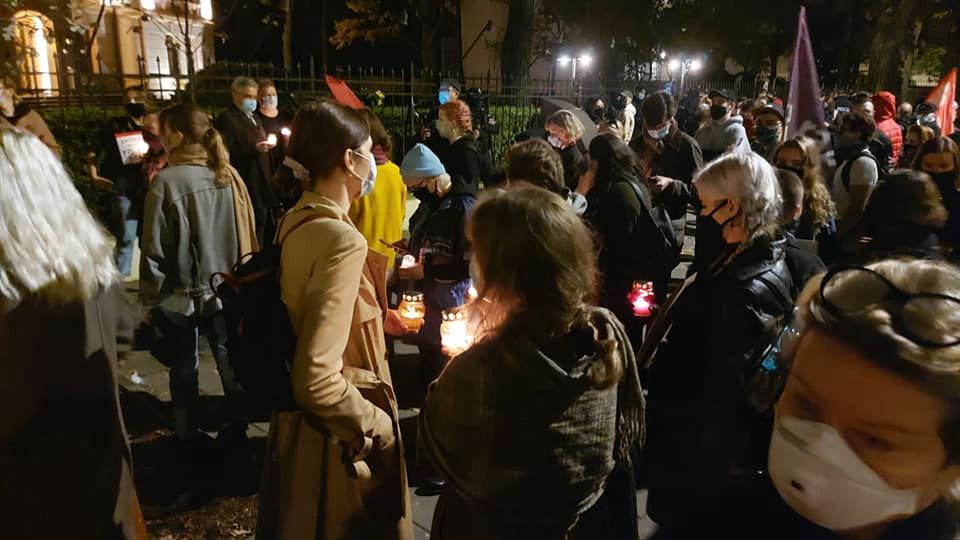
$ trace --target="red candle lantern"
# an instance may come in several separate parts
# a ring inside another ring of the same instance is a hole
[[[632,308],[634,316],[641,318],[645,318],[650,316],[654,307],[654,295],[652,282],[647,282],[635,281],[631,290],[627,296]]]

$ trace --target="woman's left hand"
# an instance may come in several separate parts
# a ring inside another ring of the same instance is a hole
[[[422,262],[418,262],[413,265],[405,268],[401,266],[398,270],[399,279],[407,281],[418,281],[424,279],[424,268]]]

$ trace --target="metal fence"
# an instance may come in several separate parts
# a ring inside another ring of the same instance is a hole
[[[248,76],[258,80],[271,79],[280,94],[281,107],[293,110],[308,101],[331,94],[323,75],[312,63],[289,70],[271,65],[221,61],[190,77],[148,74],[146,68],[135,74],[69,73],[56,77],[57,89],[21,89],[21,97],[34,107],[47,110],[59,108],[62,116],[71,108],[97,109],[104,117],[120,106],[123,88],[138,84],[147,89],[160,105],[187,100],[195,101],[215,115],[228,106],[230,84],[236,76]],[[467,101],[475,104],[475,119],[487,130],[491,157],[497,162],[518,133],[538,122],[541,100],[546,97],[568,101],[579,107],[590,96],[603,96],[609,99],[623,90],[644,87],[648,92],[673,87],[670,81],[615,81],[540,79],[509,81],[489,77],[467,78],[462,89],[479,89]],[[348,67],[332,73],[347,83],[360,99],[378,115],[394,138],[397,154],[404,152],[415,143],[430,111],[437,105],[437,83],[448,76],[424,70]],[[753,90],[733,81],[716,82],[689,81],[687,87],[706,88],[724,88],[749,93]]]

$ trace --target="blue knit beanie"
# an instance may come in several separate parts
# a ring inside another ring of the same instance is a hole
[[[405,155],[402,161],[400,169],[402,177],[407,178],[432,178],[446,173],[444,166],[434,152],[425,145],[418,143]]]

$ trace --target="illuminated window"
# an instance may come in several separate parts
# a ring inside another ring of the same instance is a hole
[[[53,90],[57,89],[57,51],[53,23],[49,18],[38,12],[26,10],[14,13],[15,27],[15,42],[21,79],[21,88],[33,90],[43,95],[51,95]]]
[[[142,10],[152,11],[156,9],[156,0],[140,0],[140,6]]]
[[[200,14],[203,19],[208,20],[213,20],[213,12],[211,0],[200,0]]]

